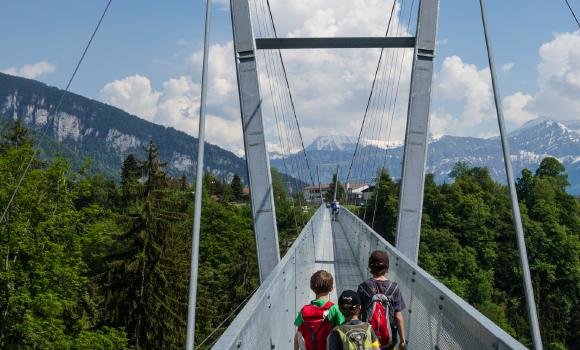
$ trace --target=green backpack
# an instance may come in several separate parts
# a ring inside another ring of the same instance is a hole
[[[368,350],[372,349],[371,325],[367,323],[363,323],[355,325],[342,325],[335,328],[339,335],[341,339],[344,350]]]

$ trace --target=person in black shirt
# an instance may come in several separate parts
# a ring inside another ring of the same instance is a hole
[[[406,307],[402,294],[396,282],[391,281],[385,277],[389,268],[389,258],[386,251],[376,250],[369,257],[368,267],[373,277],[360,284],[357,290],[357,294],[361,300],[362,307],[361,320],[368,320],[373,315],[367,315],[366,312],[375,294],[383,294],[389,298],[394,315],[394,327],[393,331],[394,343],[386,349],[392,349],[396,344],[396,337],[398,334],[399,343],[398,350],[406,350],[407,346],[407,341],[405,337],[404,321],[402,312]]]

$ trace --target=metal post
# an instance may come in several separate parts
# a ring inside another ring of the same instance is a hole
[[[334,192],[333,201],[336,201],[337,193],[338,184],[339,180],[339,165],[337,165],[336,176]]]
[[[419,247],[424,185],[426,156],[427,152],[428,131],[434,58],[439,6],[439,0],[421,0],[419,8],[416,43],[414,54],[405,141],[400,197],[396,244],[398,249],[412,261],[417,261]]]
[[[204,159],[205,127],[205,120],[207,96],[207,81],[210,33],[211,7],[211,0],[207,0],[206,7],[205,29],[204,42],[204,53],[202,71],[202,78],[199,125],[198,136],[198,148],[196,178],[193,229],[190,277],[188,307],[188,314],[186,344],[186,350],[191,350],[194,348],[195,336],[195,316],[198,270],[200,232],[202,197],[203,167]]]
[[[320,179],[319,170],[319,166],[318,163],[316,167],[318,182],[319,194],[321,202],[321,205],[324,202],[322,194]]]
[[[252,27],[248,0],[230,0],[235,55],[245,151],[248,172],[254,228],[256,240],[258,263],[261,281],[264,281],[280,260],[272,183],[268,155],[266,147],[262,117],[261,102],[255,52],[255,45]]]
[[[495,104],[497,115],[507,178],[513,219],[513,223],[516,233],[521,265],[529,319],[534,347],[534,349],[539,350],[543,349],[539,325],[537,316],[536,307],[528,260],[526,247],[517,194],[513,175],[513,171],[511,163],[509,147],[505,125],[501,100],[501,96],[497,82],[491,40],[488,31],[488,25],[484,0],[480,0],[481,15],[483,24],[484,34],[488,57]]]

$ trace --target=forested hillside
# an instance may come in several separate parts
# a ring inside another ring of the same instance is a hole
[[[531,342],[515,233],[512,224],[507,187],[493,181],[487,168],[471,168],[459,162],[450,175],[456,180],[451,184],[436,185],[433,175],[427,175],[424,199],[419,264],[443,283],[523,343],[531,347]],[[580,349],[580,320],[578,316],[580,285],[580,205],[578,199],[566,193],[568,182],[564,167],[555,158],[545,158],[533,175],[528,169],[523,171],[517,183],[527,247],[542,336],[546,349]],[[379,180],[374,228],[390,242],[395,242],[399,184],[394,182],[388,173],[383,172]],[[373,198],[366,206],[360,208],[359,214],[371,226],[375,203]]]
[[[38,81],[0,73],[0,122],[20,120],[32,133],[46,128],[46,135],[37,147],[45,151],[41,156],[48,159],[58,152],[66,154],[77,169],[78,162],[86,158],[92,159],[93,164],[89,171],[103,174],[118,180],[122,162],[130,154],[145,158],[148,141],[154,140],[159,147],[159,155],[162,161],[167,163],[166,171],[173,176],[185,174],[191,178],[195,171],[195,163],[197,148],[197,138],[170,127],[165,127],[145,120],[112,106],[72,93],[48,86]],[[212,144],[207,144],[205,149],[206,155],[205,168],[222,179],[230,179],[235,173],[246,179],[245,161],[234,154]],[[61,97],[63,99],[57,114],[54,110]]]
[[[156,145],[150,142],[144,160],[128,155],[122,167],[122,182],[120,186],[101,175],[88,175],[89,163],[79,171],[72,171],[68,161],[60,158],[47,163],[36,159],[0,229],[0,349],[166,349],[184,348],[193,205],[192,186],[183,178],[171,178],[166,172]],[[203,209],[196,340],[200,343],[259,285],[250,210],[239,177],[231,184],[223,184],[213,175],[205,174]],[[18,124],[3,132],[0,142],[0,202],[3,210],[26,162],[34,152],[32,142],[24,128]],[[274,172],[275,190],[281,241],[284,248],[308,218],[306,214],[293,208],[280,176]],[[216,332],[205,344],[210,345],[220,333]],[[296,222],[292,212],[298,213]]]
[[[184,348],[193,204],[192,186],[183,178],[168,176],[155,143],[149,143],[145,157],[127,156],[120,170],[122,181],[118,184],[101,175],[88,172],[89,164],[76,171],[61,157],[48,162],[35,159],[0,229],[0,349],[165,349]],[[493,181],[485,168],[471,168],[459,163],[454,169],[454,184],[437,185],[431,176],[427,176],[420,262],[423,267],[524,343],[529,344],[528,328],[517,252],[505,187]],[[518,185],[543,337],[548,349],[577,349],[580,343],[578,309],[580,274],[579,252],[580,210],[578,200],[565,192],[567,180],[561,164],[548,157],[534,174],[524,171]],[[231,320],[230,316],[257,287],[258,277],[250,209],[238,177],[229,185],[206,173],[204,183],[196,337],[198,344],[214,331],[201,348],[208,348]],[[0,206],[5,207],[27,160],[34,154],[33,143],[25,129],[17,124],[2,132],[0,143]],[[285,180],[277,171],[272,171],[282,253],[286,250],[311,214],[303,212],[299,198],[287,195]],[[398,185],[384,172],[379,185],[375,228],[393,242],[397,211]],[[360,213],[368,220],[375,204],[372,200]]]

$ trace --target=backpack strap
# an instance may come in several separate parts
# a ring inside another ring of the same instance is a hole
[[[330,309],[334,304],[330,300],[328,301],[323,305],[320,308],[325,311]]]
[[[371,285],[370,287],[371,282],[376,288],[376,285],[372,279],[370,279],[365,281],[361,284],[361,288],[362,290],[366,295],[367,297],[372,298],[372,297],[375,293],[373,291]]]

